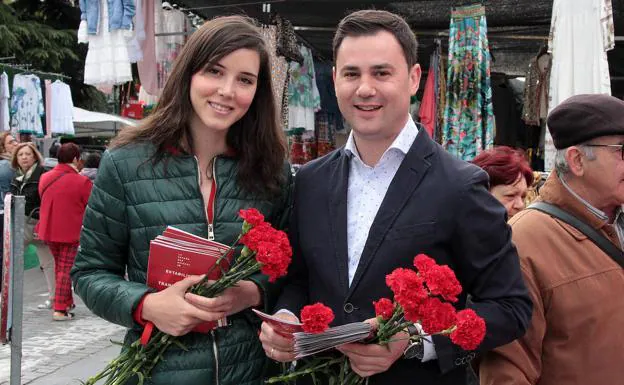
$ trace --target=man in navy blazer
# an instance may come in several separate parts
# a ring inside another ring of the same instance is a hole
[[[436,336],[415,359],[404,357],[409,342],[404,333],[387,346],[371,344],[347,344],[338,349],[350,358],[352,368],[372,384],[414,383],[421,384],[466,384],[467,363],[480,351],[486,351],[522,336],[530,320],[532,305],[520,271],[517,252],[512,244],[504,207],[488,192],[488,177],[483,170],[453,157],[431,139],[423,128],[414,123],[409,114],[410,97],[418,90],[421,72],[416,60],[417,40],[403,19],[386,11],[358,11],[344,18],[339,25],[334,40],[334,80],[339,106],[352,131],[345,147],[303,166],[296,176],[293,213],[290,234],[294,250],[293,261],[275,309],[280,317],[293,320],[304,305],[321,302],[332,308],[336,317],[333,325],[369,320],[375,317],[373,301],[393,296],[385,281],[385,276],[398,267],[412,268],[414,255],[424,253],[454,270],[464,290],[456,307],[465,308],[467,295],[471,295],[470,306],[486,321],[487,333],[477,352],[466,352],[454,346],[446,336]],[[268,323],[263,323],[260,337],[267,355],[276,361],[293,361],[292,342],[276,334]]]

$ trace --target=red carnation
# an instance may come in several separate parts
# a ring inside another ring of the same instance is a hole
[[[278,245],[285,255],[288,255],[288,257],[292,257],[292,248],[289,241],[288,237],[284,231],[276,230],[274,233],[273,241]]]
[[[443,302],[439,299],[434,297],[429,297],[423,304],[420,309],[421,311],[421,323],[424,331],[428,334],[433,334],[441,332],[444,330],[448,329],[455,324],[456,316],[455,308],[450,303]]]
[[[257,226],[264,222],[264,217],[258,210],[254,208],[244,209],[239,210],[239,215],[242,219],[253,227]]]
[[[329,328],[329,324],[334,320],[334,315],[332,309],[320,303],[316,303],[314,304],[305,306],[301,312],[301,320],[303,324],[303,330],[308,333],[318,334],[323,332]]]
[[[475,350],[480,345],[484,338],[486,331],[486,325],[484,320],[476,314],[475,310],[469,309],[465,309],[457,313],[456,318],[456,324],[457,328],[450,334],[450,338],[453,343],[465,350]]]
[[[252,228],[245,234],[241,238],[240,242],[252,251],[256,251],[260,242],[265,241],[270,241],[274,237],[274,233],[275,229],[272,228],[270,224],[266,222],[262,222],[261,224]]]
[[[437,264],[435,260],[431,258],[424,254],[418,254],[414,259],[414,263],[413,261],[414,266],[418,269],[418,272],[422,274],[428,271],[432,266],[436,266]]]
[[[462,288],[452,269],[445,265],[442,266],[436,265],[431,267],[424,273],[422,275],[428,288],[433,295],[439,295],[449,302],[457,302],[458,300],[457,296],[461,293]]]
[[[397,268],[390,274],[386,276],[386,282],[394,294],[395,299],[406,311],[409,309],[413,311],[418,307],[418,305],[428,297],[428,293],[423,285],[423,281],[414,270],[402,268]]]
[[[421,312],[422,306],[421,304],[409,304],[412,306],[404,307],[403,308],[404,312],[404,316],[407,321],[414,322],[418,322],[421,320],[422,316]]]
[[[373,302],[375,309],[376,316],[380,317],[384,320],[388,320],[392,317],[394,310],[394,303],[390,299],[386,298],[382,298],[378,301]]]
[[[260,271],[269,277],[269,282],[274,282],[279,278],[287,274],[287,270],[291,260],[291,256],[285,253],[276,243],[268,241],[261,241],[258,246],[255,257],[256,261],[261,264]]]

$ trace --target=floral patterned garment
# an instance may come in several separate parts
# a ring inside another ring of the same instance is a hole
[[[19,74],[14,76],[13,83],[13,89],[10,108],[11,116],[11,130],[15,133],[29,133],[38,136],[44,136],[41,117],[44,117],[44,109],[41,83],[39,77],[31,74],[27,75],[23,75]]]
[[[495,128],[490,80],[490,56],[487,37],[487,29],[485,13],[485,8],[481,5],[464,6],[453,9],[450,24],[448,77],[447,82],[447,98],[442,131],[444,147],[451,153],[463,160],[471,160],[482,151],[492,147]]]
[[[300,46],[300,51],[304,59],[302,66],[295,62],[290,63],[288,92],[289,104],[289,117],[288,128],[296,128],[303,127],[307,131],[314,131],[314,126],[315,120],[314,113],[320,109],[321,103],[319,91],[317,87],[314,64],[312,53],[307,47]]]

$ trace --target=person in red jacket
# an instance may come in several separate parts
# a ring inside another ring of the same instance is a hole
[[[55,261],[56,292],[54,298],[54,308],[53,319],[58,321],[69,320],[75,316],[67,310],[74,307],[71,284],[70,271],[77,253],[83,217],[91,191],[92,183],[88,178],[79,174],[78,166],[81,156],[79,147],[73,143],[66,143],[61,146],[58,152],[58,165],[42,176],[39,185],[39,194],[41,198],[40,217],[38,228],[39,238],[48,244]]]

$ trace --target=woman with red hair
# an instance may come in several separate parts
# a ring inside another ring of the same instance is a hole
[[[70,275],[70,271],[76,256],[83,217],[92,186],[92,182],[86,177],[79,174],[79,167],[81,156],[81,151],[75,143],[64,143],[57,152],[58,165],[42,176],[39,185],[39,194],[41,198],[40,218],[38,228],[39,238],[47,243],[55,261],[56,288],[54,297],[53,320],[58,321],[63,321],[72,319],[74,315],[69,310],[74,308]]]
[[[510,218],[525,208],[525,199],[527,195],[528,189],[533,183],[533,173],[522,151],[505,146],[499,146],[492,149],[480,153],[472,162],[486,171],[490,179],[490,191],[505,207]]]

